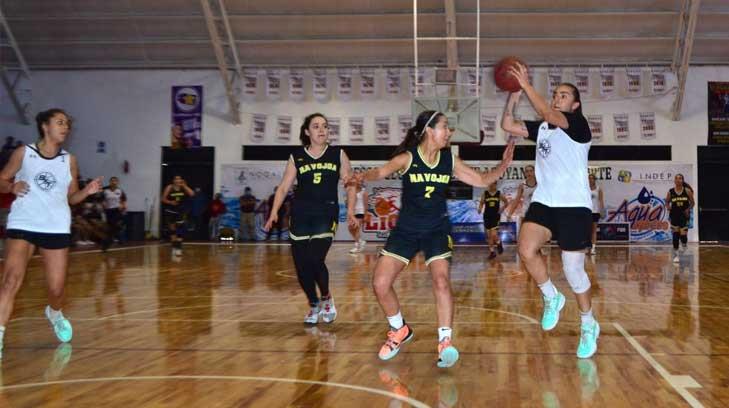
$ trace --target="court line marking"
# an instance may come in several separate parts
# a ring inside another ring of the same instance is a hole
[[[689,375],[672,375],[645,350],[636,339],[632,336],[617,322],[613,322],[612,324],[649,365],[656,370],[677,393],[683,397],[690,406],[695,408],[704,406],[686,389],[691,388],[702,388],[702,386]]]
[[[304,324],[302,320],[261,319],[221,319],[217,318],[207,319],[175,319],[153,318],[127,318],[123,317],[105,318],[72,318],[74,322],[78,321],[89,322],[99,321],[144,322],[200,322],[223,323],[262,323],[269,324],[273,323],[298,324]],[[530,321],[508,322],[457,321],[453,324],[459,325],[481,325],[485,326],[496,325],[535,325]],[[361,324],[386,324],[384,320],[354,320],[350,321],[337,319],[335,323],[340,324],[356,325]],[[437,325],[437,321],[414,321],[408,320],[407,323],[414,325]],[[48,320],[44,317],[21,317],[11,321]]]
[[[201,375],[176,375],[172,376],[139,376],[117,377],[108,377],[52,381],[44,382],[19,384],[0,387],[0,390],[11,390],[56,385],[121,381],[156,381],[179,380],[203,380],[246,381],[261,381],[287,383],[297,383],[314,385],[329,386],[380,395],[386,397],[399,400],[417,408],[430,408],[430,406],[416,399],[387,391],[363,386],[335,382],[273,377],[237,376]]]

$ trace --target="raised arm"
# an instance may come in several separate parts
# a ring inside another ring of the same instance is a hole
[[[551,109],[548,103],[533,87],[529,82],[528,72],[526,67],[520,64],[517,64],[508,71],[516,78],[533,107],[539,117],[543,118],[544,120],[553,125],[565,129],[569,129],[569,124],[567,118],[563,113],[555,109]]]
[[[522,91],[518,91],[510,94],[508,99],[502,116],[501,125],[502,129],[512,135],[524,138],[528,138],[528,131],[523,121],[515,120],[513,112],[520,98]]]

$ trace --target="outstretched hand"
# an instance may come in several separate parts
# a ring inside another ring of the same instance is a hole
[[[502,156],[502,163],[507,166],[510,165],[513,159],[513,155],[515,147],[515,144],[513,140],[507,144]]]
[[[97,177],[87,184],[84,188],[84,193],[87,195],[92,195],[97,193],[101,191],[102,189],[102,183],[103,177]]]
[[[269,218],[263,228],[265,231],[269,231],[272,227],[274,223],[278,222],[278,214],[273,212],[272,212]]]

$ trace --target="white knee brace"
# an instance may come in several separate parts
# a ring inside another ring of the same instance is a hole
[[[577,252],[571,251],[562,251],[562,259],[564,271],[567,279],[574,293],[580,294],[589,290],[591,286],[589,278],[584,267],[585,253],[581,251]]]

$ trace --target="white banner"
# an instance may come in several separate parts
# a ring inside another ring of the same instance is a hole
[[[425,77],[424,68],[420,67],[418,71],[416,76],[415,68],[411,68],[409,72],[410,86],[411,96],[424,96],[425,85],[424,87]]]
[[[641,138],[645,140],[652,140],[656,138],[656,130],[655,113],[651,112],[644,113],[640,113],[641,133]]]
[[[614,124],[614,132],[615,140],[619,142],[627,142],[629,139],[629,119],[628,114],[613,114]]]
[[[277,116],[277,138],[278,142],[284,143],[288,143],[291,139],[291,134],[292,130],[291,128],[292,124],[292,120],[291,116]]]
[[[244,97],[248,100],[252,100],[256,98],[258,90],[258,71],[254,69],[246,69],[243,73],[243,77],[242,79],[243,83],[243,87]]]
[[[266,72],[266,81],[267,97],[272,100],[276,100],[280,99],[281,75],[280,70],[270,70]]]
[[[399,68],[393,68],[387,69],[386,76],[386,93],[390,96],[396,97],[400,95],[401,89],[401,72]]]
[[[374,98],[376,89],[375,88],[375,73],[374,69],[360,68],[360,96],[363,98]]]
[[[663,94],[666,90],[666,77],[665,68],[652,68],[651,72],[652,92],[654,94]]]
[[[640,96],[642,93],[642,69],[639,67],[626,67],[626,73],[627,91],[630,96]]]
[[[316,100],[320,102],[323,102],[327,100],[329,95],[328,83],[327,70],[313,70],[313,95]]]
[[[464,83],[468,86],[465,87],[465,96],[470,97],[479,97],[479,82],[480,80],[478,70],[475,68],[466,68],[458,71],[458,75],[462,77],[459,82]]]
[[[491,141],[495,140],[496,136],[496,127],[497,115],[483,112],[481,112],[481,129],[483,133],[483,139],[486,141]]]
[[[601,81],[600,86],[601,84],[600,90],[601,96],[606,97],[612,96],[614,94],[615,84],[615,77],[613,68],[602,68],[600,71]]]
[[[412,116],[408,115],[399,115],[398,117],[399,139],[398,143],[403,141],[405,138],[409,129],[413,126],[412,122]]]
[[[548,70],[548,96],[552,97],[551,96],[554,91],[563,81],[562,77],[563,75],[562,68],[558,67],[553,67]]]
[[[339,99],[344,100],[350,100],[352,96],[352,76],[351,69],[345,68],[341,68],[337,70],[337,95]]]
[[[349,117],[349,143],[362,143],[364,140],[364,119],[361,117]]]
[[[252,142],[257,143],[263,142],[265,140],[266,130],[267,115],[259,114],[253,114],[252,117],[251,128],[251,132],[250,137]]]
[[[340,118],[327,117],[328,125],[328,139],[331,144],[336,145],[340,140]]]
[[[592,136],[592,143],[600,142],[603,137],[603,115],[587,115],[586,118],[590,127],[591,132]]]
[[[375,139],[376,143],[381,144],[388,144],[390,141],[390,124],[391,120],[390,117],[384,116],[386,117],[376,117],[374,121],[375,123]]]
[[[296,70],[290,70],[289,77],[289,99],[296,101],[301,101],[305,98],[304,83],[304,75],[302,71]]]
[[[579,67],[574,69],[575,85],[578,89],[582,97],[589,95],[590,79],[590,73],[589,68]]]

